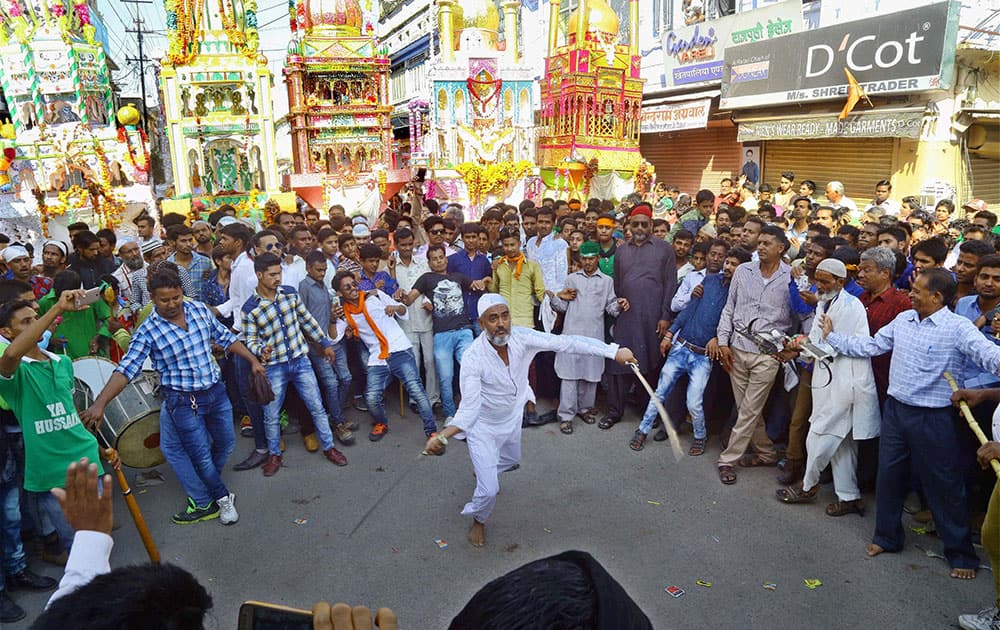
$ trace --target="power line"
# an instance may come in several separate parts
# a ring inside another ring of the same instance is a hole
[[[125,60],[131,63],[137,62],[139,66],[139,74],[143,120],[143,126],[148,129],[148,109],[146,95],[146,80],[145,63],[148,61],[143,52],[143,37],[147,32],[144,28],[145,21],[139,18],[139,5],[146,4],[152,4],[152,0],[121,0],[123,3],[135,5],[136,13],[134,20],[136,29],[126,29],[126,33],[136,33],[138,49],[138,58],[128,58]]]

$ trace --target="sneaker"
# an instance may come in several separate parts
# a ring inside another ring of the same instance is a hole
[[[346,423],[342,423],[335,426],[333,432],[335,437],[344,445],[352,445],[355,441],[355,437],[351,430]]]
[[[303,437],[305,447],[308,452],[315,452],[319,450],[320,444],[318,439],[315,434],[311,434]]]
[[[220,509],[218,504],[213,500],[208,506],[202,507],[196,506],[192,499],[188,498],[188,505],[185,510],[173,515],[172,520],[175,524],[190,524],[213,519],[218,518],[220,514]]]
[[[10,598],[5,590],[0,590],[0,622],[7,623],[13,623],[25,618],[26,614],[25,610]]]
[[[7,587],[11,590],[21,590],[46,591],[55,589],[58,584],[57,580],[49,577],[38,575],[26,568],[19,573],[7,577],[6,582]]]
[[[992,607],[983,610],[976,614],[959,615],[959,626],[964,630],[1000,630],[1000,610],[996,607]]]
[[[389,429],[387,424],[383,423],[376,423],[369,434],[369,440],[374,442],[382,439]]]
[[[235,495],[231,493],[227,496],[216,500],[219,510],[220,522],[224,525],[230,525],[236,523],[240,517],[235,507]]]
[[[241,436],[246,437],[253,437],[253,432],[252,421],[248,415],[244,415],[240,421],[239,432]]]
[[[353,408],[359,411],[365,412],[370,411],[363,397],[358,396],[353,398]]]

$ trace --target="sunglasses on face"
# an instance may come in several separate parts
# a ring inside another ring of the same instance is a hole
[[[283,245],[280,243],[270,243],[265,246],[266,251],[270,251],[274,249],[283,249]]]
[[[445,234],[445,230],[443,229],[437,229],[435,230],[431,230],[430,229],[429,234],[434,235],[441,235]]]

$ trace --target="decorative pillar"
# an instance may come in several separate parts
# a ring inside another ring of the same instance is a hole
[[[587,4],[587,0],[580,0],[578,9],[579,17],[577,24],[576,41],[576,47],[583,47],[586,40],[586,34],[589,27],[589,16]]]
[[[559,16],[559,12],[561,0],[550,0],[550,14],[549,27],[548,50],[548,56],[552,56],[558,46]]]
[[[520,57],[520,53],[518,43],[518,12],[520,5],[520,0],[504,0],[502,7],[504,14],[504,31],[506,47],[506,51],[509,56],[510,61],[515,64],[519,63]]]
[[[639,36],[638,32],[639,26],[639,0],[630,0],[630,54],[633,58],[639,55]]]
[[[455,35],[452,22],[454,0],[438,0],[441,43],[440,43],[442,57],[445,62],[450,62],[454,61],[454,39]]]

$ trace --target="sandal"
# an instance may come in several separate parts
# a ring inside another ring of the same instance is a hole
[[[560,431],[564,434],[573,434],[573,425],[571,421],[565,421],[560,423]]]
[[[591,410],[583,414],[578,414],[582,421],[587,424],[595,424],[597,421],[597,414],[595,410]]]
[[[688,456],[700,456],[705,452],[705,448],[706,440],[702,439],[694,438],[688,452]]]
[[[738,463],[740,467],[773,467],[777,465],[777,461],[769,461],[765,460],[755,453],[751,454],[745,454],[740,458]]]
[[[809,503],[814,501],[818,493],[818,487],[814,488],[810,492],[803,491],[799,486],[789,486],[785,488],[781,488],[776,491],[776,497],[783,502],[788,504]]]
[[[832,517],[838,517],[852,513],[856,513],[863,518],[865,511],[865,502],[861,499],[849,501],[837,501],[828,505],[825,510],[826,514]]]
[[[639,430],[636,431],[631,440],[628,446],[634,451],[640,451],[642,450],[647,436]]]
[[[621,420],[619,418],[613,418],[610,416],[605,416],[598,425],[599,429],[606,430],[610,429]]]
[[[718,467],[719,477],[721,482],[726,485],[731,485],[735,484],[737,480],[737,476],[733,467],[729,465],[723,465]]]

